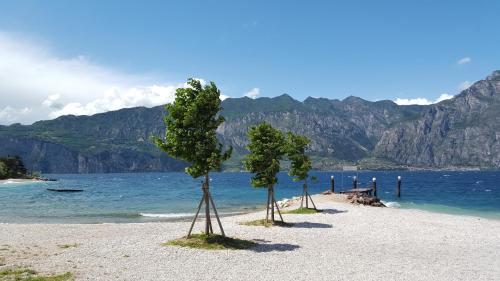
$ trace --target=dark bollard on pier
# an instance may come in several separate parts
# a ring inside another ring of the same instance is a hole
[[[398,176],[397,181],[397,185],[396,194],[398,198],[401,196],[401,176]]]
[[[335,193],[335,180],[333,174],[331,177],[331,192],[334,193]]]

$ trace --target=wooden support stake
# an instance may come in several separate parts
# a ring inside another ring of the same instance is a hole
[[[218,213],[212,197],[210,193],[208,193],[210,201],[212,205],[212,207],[214,211],[217,221],[221,231],[222,236],[225,237],[224,229],[223,229]]]
[[[195,223],[201,209],[201,207],[204,201],[204,196],[202,196],[202,199],[200,200],[199,207],[198,205],[197,211],[194,217],[188,233],[187,238],[191,237],[190,236]]]
[[[279,215],[282,222],[284,222],[283,218],[280,211],[277,203],[275,199],[274,202]]]
[[[313,200],[311,196],[309,195],[311,194],[308,194],[309,198],[310,198],[311,202],[312,203],[315,210],[317,210],[317,209]]]

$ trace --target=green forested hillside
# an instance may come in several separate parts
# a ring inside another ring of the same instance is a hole
[[[484,80],[479,81],[453,99],[429,106],[400,106],[389,100],[372,102],[351,96],[343,100],[310,97],[301,102],[285,94],[274,98],[228,98],[221,104],[226,121],[218,128],[218,137],[226,144],[234,147],[233,157],[226,164],[225,169],[242,170],[241,160],[246,153],[247,131],[250,126],[264,121],[283,131],[289,131],[306,136],[311,139],[308,152],[312,157],[315,169],[334,169],[343,164],[357,164],[364,168],[380,168],[385,169],[411,167],[428,168],[442,168],[469,167],[500,168],[500,146],[498,125],[500,118],[500,72],[496,71]],[[9,126],[0,126],[0,155],[21,155],[29,170],[57,173],[129,172],[140,171],[182,171],[185,164],[172,159],[159,152],[150,140],[150,135],[164,135],[163,117],[165,113],[163,106],[151,108],[131,108],[89,116],[64,116],[53,120],[37,122],[28,126],[16,124]]]

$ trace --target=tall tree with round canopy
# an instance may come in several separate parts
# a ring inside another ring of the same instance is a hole
[[[308,192],[308,184],[309,172],[312,167],[312,164],[310,158],[306,153],[306,148],[310,141],[306,136],[296,135],[288,131],[287,138],[287,154],[288,158],[291,162],[291,166],[289,171],[289,175],[293,177],[295,182],[303,181],[303,192],[301,198],[301,209],[305,200],[305,208],[309,208],[309,199],[316,210],[316,207],[312,198]],[[313,177],[310,179],[315,180],[315,178]]]
[[[170,156],[187,162],[191,165],[184,170],[194,178],[205,177],[202,186],[203,195],[188,233],[189,238],[202,206],[205,202],[205,234],[214,233],[210,216],[210,204],[213,209],[223,237],[225,234],[209,189],[209,171],[221,171],[223,162],[231,156],[232,147],[223,152],[223,145],[217,140],[216,131],[219,125],[224,122],[224,118],[219,115],[221,108],[220,92],[214,82],[203,86],[198,79],[188,79],[188,88],[177,88],[174,102],[165,106],[167,113],[164,119],[166,127],[165,138],[153,137],[154,143]]]
[[[252,177],[251,182],[254,187],[264,187],[268,189],[266,217],[266,224],[269,218],[269,212],[271,212],[271,219],[274,224],[275,220],[274,212],[275,206],[282,221],[283,221],[279,208],[274,195],[274,185],[278,182],[277,175],[280,170],[280,161],[283,157],[285,153],[285,138],[282,132],[266,123],[262,123],[258,125],[250,127],[248,134],[249,143],[247,147],[250,153],[246,155],[244,162],[246,169],[250,172],[256,174]]]

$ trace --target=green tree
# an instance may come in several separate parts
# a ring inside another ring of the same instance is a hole
[[[153,137],[154,143],[170,156],[188,162],[190,166],[184,170],[194,178],[204,176],[202,187],[203,195],[188,233],[189,237],[203,203],[205,203],[205,234],[214,233],[210,217],[210,204],[213,209],[223,236],[224,232],[211,195],[209,191],[209,171],[221,171],[223,162],[231,156],[232,147],[223,152],[223,145],[218,141],[216,133],[218,126],[224,122],[224,118],[219,115],[221,108],[220,92],[213,81],[203,87],[199,80],[189,79],[188,83],[189,87],[177,89],[174,102],[165,106],[167,113],[164,119],[166,127],[165,138]]]
[[[296,135],[288,131],[287,138],[287,154],[288,158],[291,162],[291,166],[289,171],[289,175],[293,177],[295,182],[303,181],[303,192],[301,198],[301,209],[305,200],[306,208],[309,208],[309,199],[316,210],[316,207],[312,198],[308,192],[308,184],[309,172],[312,167],[312,163],[309,156],[306,153],[306,149],[310,141],[306,136]],[[310,179],[315,180],[315,178],[313,177]]]
[[[14,172],[16,177],[26,177],[27,175],[27,169],[26,169],[22,160],[20,156],[14,156],[12,159],[12,164]]]
[[[22,160],[20,156],[7,156],[9,157],[4,157],[0,158],[0,178],[30,178],[27,174],[27,169],[26,169]]]
[[[7,179],[8,177],[8,171],[7,167],[4,162],[3,162],[1,158],[0,161],[0,179]]]
[[[274,185],[278,182],[277,175],[280,170],[280,161],[285,154],[285,138],[282,132],[265,123],[262,123],[258,125],[250,127],[248,134],[249,143],[247,147],[250,153],[245,156],[244,165],[248,171],[255,174],[251,180],[251,184],[255,187],[264,187],[268,189],[266,220],[268,223],[269,211],[271,211],[271,219],[273,223],[275,222],[274,211],[275,206],[283,222],[283,220],[274,196]]]

